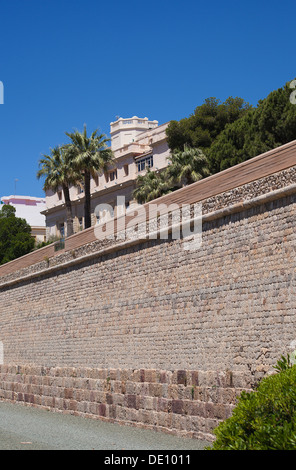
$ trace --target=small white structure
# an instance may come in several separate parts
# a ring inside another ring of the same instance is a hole
[[[136,115],[131,118],[120,118],[116,121],[110,123],[111,146],[113,151],[117,151],[116,150],[134,142],[139,135],[144,132],[158,127],[158,120],[150,121],[147,117],[143,118],[138,118]]]
[[[25,219],[32,229],[32,235],[37,242],[42,242],[46,240],[46,223],[45,216],[41,213],[46,207],[46,203],[45,198],[39,198],[27,196],[9,196],[5,197],[2,197],[1,200],[4,204],[12,205],[16,210],[16,217],[19,217]]]

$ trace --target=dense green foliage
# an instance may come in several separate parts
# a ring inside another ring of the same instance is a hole
[[[253,392],[242,392],[239,398],[238,403],[234,410],[231,417],[220,424],[214,431],[216,439],[212,447],[208,450],[296,450],[296,365],[292,365],[288,355],[288,359],[282,358],[277,364],[275,368],[278,373],[265,377]]]
[[[31,235],[31,228],[25,220],[15,216],[15,211],[14,207],[7,205],[3,205],[0,214],[0,265],[24,255],[30,252],[34,247],[35,242],[33,237]]]
[[[177,149],[182,151],[185,145],[186,145],[204,150],[210,147],[215,139],[224,129],[226,125],[235,121],[246,113],[250,109],[250,105],[241,98],[235,98],[229,97],[223,104],[216,98],[212,97],[205,100],[203,104],[195,109],[194,113],[187,118],[184,118],[179,121],[171,121],[166,131],[167,135],[169,148],[173,151]]]
[[[242,117],[231,124],[227,125],[223,131],[217,137],[209,149],[207,154],[209,158],[212,172],[217,172],[242,162],[248,159],[296,139],[296,106],[290,102],[291,90],[288,82],[284,87],[272,92],[263,100],[259,101],[257,108],[251,109]]]
[[[229,98],[222,104],[215,98],[208,98],[202,106],[197,107],[192,115],[179,121],[171,121],[167,129],[168,143],[171,150],[183,149],[184,145],[201,148],[209,160],[210,172],[215,173],[235,165],[260,154],[296,139],[296,106],[289,101],[292,92],[289,82],[283,87],[271,92],[265,99],[259,101],[257,107],[251,107],[241,98]]]

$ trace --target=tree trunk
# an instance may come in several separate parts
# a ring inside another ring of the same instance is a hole
[[[72,204],[70,198],[69,186],[63,186],[63,191],[65,200],[66,210],[67,233],[67,237],[71,236],[73,233],[73,223]]]
[[[85,195],[84,208],[85,224],[85,228],[87,228],[91,227],[91,207],[90,186],[90,172],[86,170],[85,169],[84,178],[84,187]]]

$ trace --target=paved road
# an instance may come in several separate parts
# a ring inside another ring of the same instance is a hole
[[[0,401],[0,450],[115,450],[201,450],[209,443],[190,439],[181,438],[154,431],[109,423],[98,420],[89,419],[70,415],[66,415],[24,406],[19,404],[12,404]]]

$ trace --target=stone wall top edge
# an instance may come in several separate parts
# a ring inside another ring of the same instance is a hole
[[[296,167],[294,167],[264,179],[259,189],[259,195],[253,197],[251,196],[258,193],[258,189],[259,181],[253,182],[243,186],[227,192],[219,194],[219,196],[205,200],[203,204],[203,222],[210,221],[230,215],[234,213],[240,212],[267,202],[283,198],[292,194],[296,193],[296,183],[289,184],[296,176]],[[1,276],[1,266],[0,269],[0,278],[3,282],[0,284],[0,288],[7,287],[17,282],[24,281],[64,268],[86,261],[92,258],[99,257],[112,252],[127,248],[131,246],[149,241],[148,237],[140,239],[130,240],[123,242],[117,242],[106,243],[98,247],[95,242],[90,242],[74,250],[70,250],[51,258],[53,265],[49,266],[48,260],[40,263],[30,265],[26,267]],[[278,179],[282,180],[286,183],[278,188],[276,184]],[[257,186],[255,192],[254,189],[255,182]],[[69,259],[69,252],[73,255]],[[68,259],[65,263],[65,254]],[[82,253],[89,251],[87,254]]]

